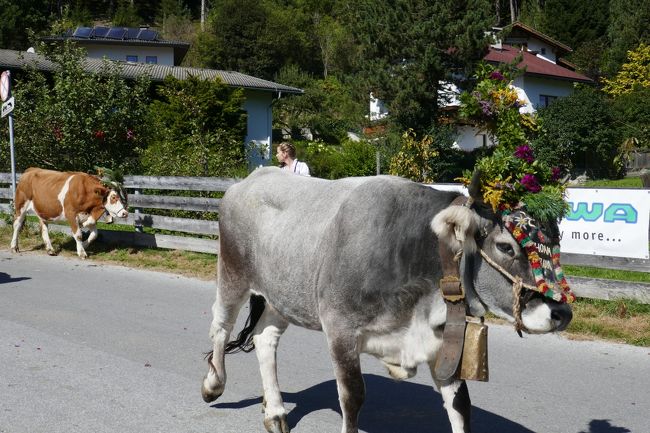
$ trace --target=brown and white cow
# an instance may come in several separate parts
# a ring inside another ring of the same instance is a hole
[[[112,217],[126,218],[128,216],[126,196],[117,185],[104,182],[96,176],[81,172],[61,172],[37,168],[29,168],[22,175],[16,189],[14,205],[15,209],[11,247],[12,252],[18,252],[18,235],[23,226],[28,211],[32,211],[39,217],[42,237],[49,255],[55,255],[54,250],[50,240],[47,225],[49,221],[65,219],[69,222],[73,236],[77,245],[77,253],[82,259],[87,257],[85,249],[97,236],[96,222],[104,213],[108,213],[107,222],[112,222]],[[85,243],[82,238],[82,227],[91,231]]]

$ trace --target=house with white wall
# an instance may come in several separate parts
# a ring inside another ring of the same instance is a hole
[[[103,26],[87,27],[80,26],[73,30],[69,30],[60,35],[42,37],[41,40],[47,43],[62,43],[66,41],[74,42],[76,46],[85,49],[87,57],[100,59],[105,57],[111,60],[138,63],[157,64],[171,66],[176,66],[180,65],[190,46],[188,42],[163,40],[157,31],[144,27],[107,27]]]
[[[120,62],[123,78],[134,79],[145,74],[155,83],[161,83],[169,75],[181,80],[192,76],[204,79],[220,79],[228,86],[243,89],[245,100],[243,107],[247,114],[247,130],[244,144],[248,148],[249,166],[269,165],[272,157],[272,109],[274,101],[280,98],[304,93],[302,89],[284,85],[233,71],[185,67],[178,66],[189,49],[189,44],[182,42],[160,40],[153,30],[132,28],[110,28],[104,34],[105,27],[97,34],[97,28],[79,28],[63,35],[43,38],[46,42],[60,43],[69,39],[87,50],[87,57],[83,66],[89,73],[101,71],[104,58]],[[28,64],[45,71],[53,71],[56,66],[37,53],[0,49],[0,69],[24,69]],[[154,62],[147,58],[153,56],[158,59]],[[118,29],[112,34],[112,29]]]
[[[594,83],[591,79],[575,71],[575,66],[562,58],[572,52],[571,48],[521,23],[517,22],[511,25],[507,34],[490,46],[484,60],[495,65],[512,63],[517,57],[522,56],[517,66],[525,72],[516,78],[512,84],[519,96],[526,103],[520,108],[521,112],[534,112],[539,108],[546,107],[555,100],[572,94],[576,83]],[[455,144],[462,150],[470,150],[483,146],[489,146],[493,144],[486,132],[468,124],[459,124],[458,129],[459,134]]]
[[[519,95],[520,100],[525,101],[519,111],[531,113],[542,107],[546,107],[556,99],[570,95],[574,90],[576,83],[594,83],[591,79],[575,71],[575,66],[562,58],[572,52],[571,48],[521,23],[517,22],[510,26],[506,35],[490,46],[483,60],[493,64],[511,64],[519,55],[521,59],[517,66],[525,71],[511,83]],[[487,133],[471,124],[460,122],[457,126],[458,135],[455,144],[458,148],[468,151],[484,146],[490,146],[494,144]],[[452,83],[440,83],[439,103],[441,109],[451,113],[460,106],[459,97],[461,90]],[[382,119],[389,114],[383,103],[370,95],[370,120]],[[494,29],[496,33],[503,29]]]

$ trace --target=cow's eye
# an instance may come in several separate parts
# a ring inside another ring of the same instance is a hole
[[[512,257],[516,256],[515,255],[515,252],[510,243],[499,242],[497,243],[496,244],[496,248],[497,246],[498,250]]]

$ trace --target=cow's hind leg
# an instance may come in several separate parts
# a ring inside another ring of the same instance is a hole
[[[217,399],[224,392],[226,381],[225,361],[226,345],[229,339],[240,309],[251,293],[247,290],[227,290],[225,284],[220,283],[218,288],[215,302],[212,308],[213,318],[210,330],[210,337],[213,343],[213,350],[208,356],[209,370],[203,380],[201,392],[205,402],[211,402]]]
[[[435,378],[434,367],[434,363],[430,363],[430,369],[435,383],[439,390],[443,400],[445,408],[448,414],[453,433],[471,433],[471,428],[470,424],[471,402],[467,386],[465,380],[458,380],[440,381]]]
[[[19,204],[17,200],[14,204],[16,208],[13,225],[13,233],[11,242],[10,247],[11,251],[16,253],[19,252],[18,243],[18,238],[19,234],[23,227],[26,219],[27,213],[28,202],[20,203]]]
[[[289,433],[289,428],[287,422],[287,414],[284,407],[278,382],[276,356],[279,339],[288,326],[288,322],[284,319],[271,307],[267,305],[254,331],[253,341],[260,368],[264,392],[264,423],[266,430],[270,433]]]
[[[358,416],[365,397],[365,386],[361,370],[357,339],[353,332],[340,329],[340,324],[346,322],[342,320],[332,320],[330,324],[324,323],[324,330],[327,336],[330,354],[333,364],[343,421],[341,433],[358,433]]]

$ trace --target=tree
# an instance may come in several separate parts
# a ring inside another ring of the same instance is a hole
[[[646,149],[650,149],[650,103],[650,87],[643,87],[637,86],[629,92],[620,95],[613,99],[613,106],[617,121],[617,125],[621,130],[624,140],[630,140],[635,143],[635,147]]]
[[[141,160],[147,174],[158,175],[205,176],[241,176],[246,170],[244,139],[246,128],[246,115],[242,108],[244,98],[242,89],[232,89],[219,80],[210,81],[192,77],[182,81],[169,76],[158,90],[159,98],[151,104],[151,117],[153,134],[150,138],[150,142]]]
[[[638,47],[628,52],[627,60],[613,79],[603,79],[604,84],[603,91],[613,97],[632,92],[637,87],[641,87],[650,88],[650,45],[642,43]]]
[[[620,130],[614,127],[615,117],[610,105],[601,92],[591,88],[583,88],[571,95],[557,100],[548,107],[539,110],[539,118],[542,128],[539,137],[532,142],[537,157],[551,165],[563,166],[581,173],[586,170],[592,177],[603,177],[616,178],[624,175],[612,164],[622,139]]]
[[[40,32],[44,30],[48,27],[47,14],[48,10],[43,8],[42,1],[36,0],[0,0],[0,47],[7,49],[26,50],[30,45],[29,31]]]
[[[575,49],[585,43],[606,35],[609,17],[609,0],[525,0],[522,6],[521,20],[541,32]]]
[[[15,119],[15,139],[17,149],[16,164],[20,171],[32,166],[63,170],[92,171],[97,164],[110,168],[118,168],[127,173],[137,171],[139,153],[147,141],[149,129],[146,120],[149,82],[146,77],[133,82],[127,82],[122,78],[119,67],[107,61],[98,73],[87,73],[82,66],[83,52],[67,43],[62,49],[46,55],[57,67],[49,77],[36,70],[30,70],[15,84],[14,95],[16,100]],[[9,167],[8,146],[1,146],[0,160],[5,170]]]
[[[607,34],[609,41],[609,47],[604,68],[605,72],[610,75],[614,75],[625,61],[627,52],[642,43],[650,44],[650,28],[647,24],[650,20],[650,0],[610,0],[610,20]]]
[[[405,177],[417,182],[430,183],[446,180],[450,180],[450,172],[460,176],[460,171],[454,168],[457,156],[457,152],[453,149],[454,134],[452,129],[445,127],[439,127],[419,139],[412,130],[408,130],[402,134],[401,149],[390,159],[389,174]]]
[[[289,131],[294,138],[301,138],[302,131],[309,130],[315,138],[328,143],[339,144],[346,136],[348,131],[356,129],[363,123],[365,110],[359,101],[354,98],[350,86],[331,75],[325,79],[314,79],[296,66],[291,66],[283,69],[278,76],[278,80],[284,84],[299,87],[306,91],[303,95],[280,99],[274,108],[275,127],[284,131]]]
[[[137,13],[136,9],[133,3],[128,0],[120,0],[118,3],[118,8],[113,16],[112,23],[113,26],[136,27],[140,25],[140,18]]]
[[[462,1],[448,0],[433,2],[422,0],[361,0],[349,9],[345,25],[350,28],[360,49],[356,60],[363,91],[367,95],[371,92],[387,104],[393,126],[402,131],[411,128],[418,134],[426,133],[437,117],[440,83],[464,74],[469,75],[475,63],[483,56],[487,43],[485,32],[492,18],[489,14],[490,2],[482,0],[468,0]]]
[[[284,65],[295,64],[305,71],[321,73],[316,67],[319,58],[312,24],[300,8],[271,1],[253,0],[224,0],[210,11],[208,28],[199,37],[197,42],[201,60],[207,67],[237,71],[258,77],[272,80]]]

